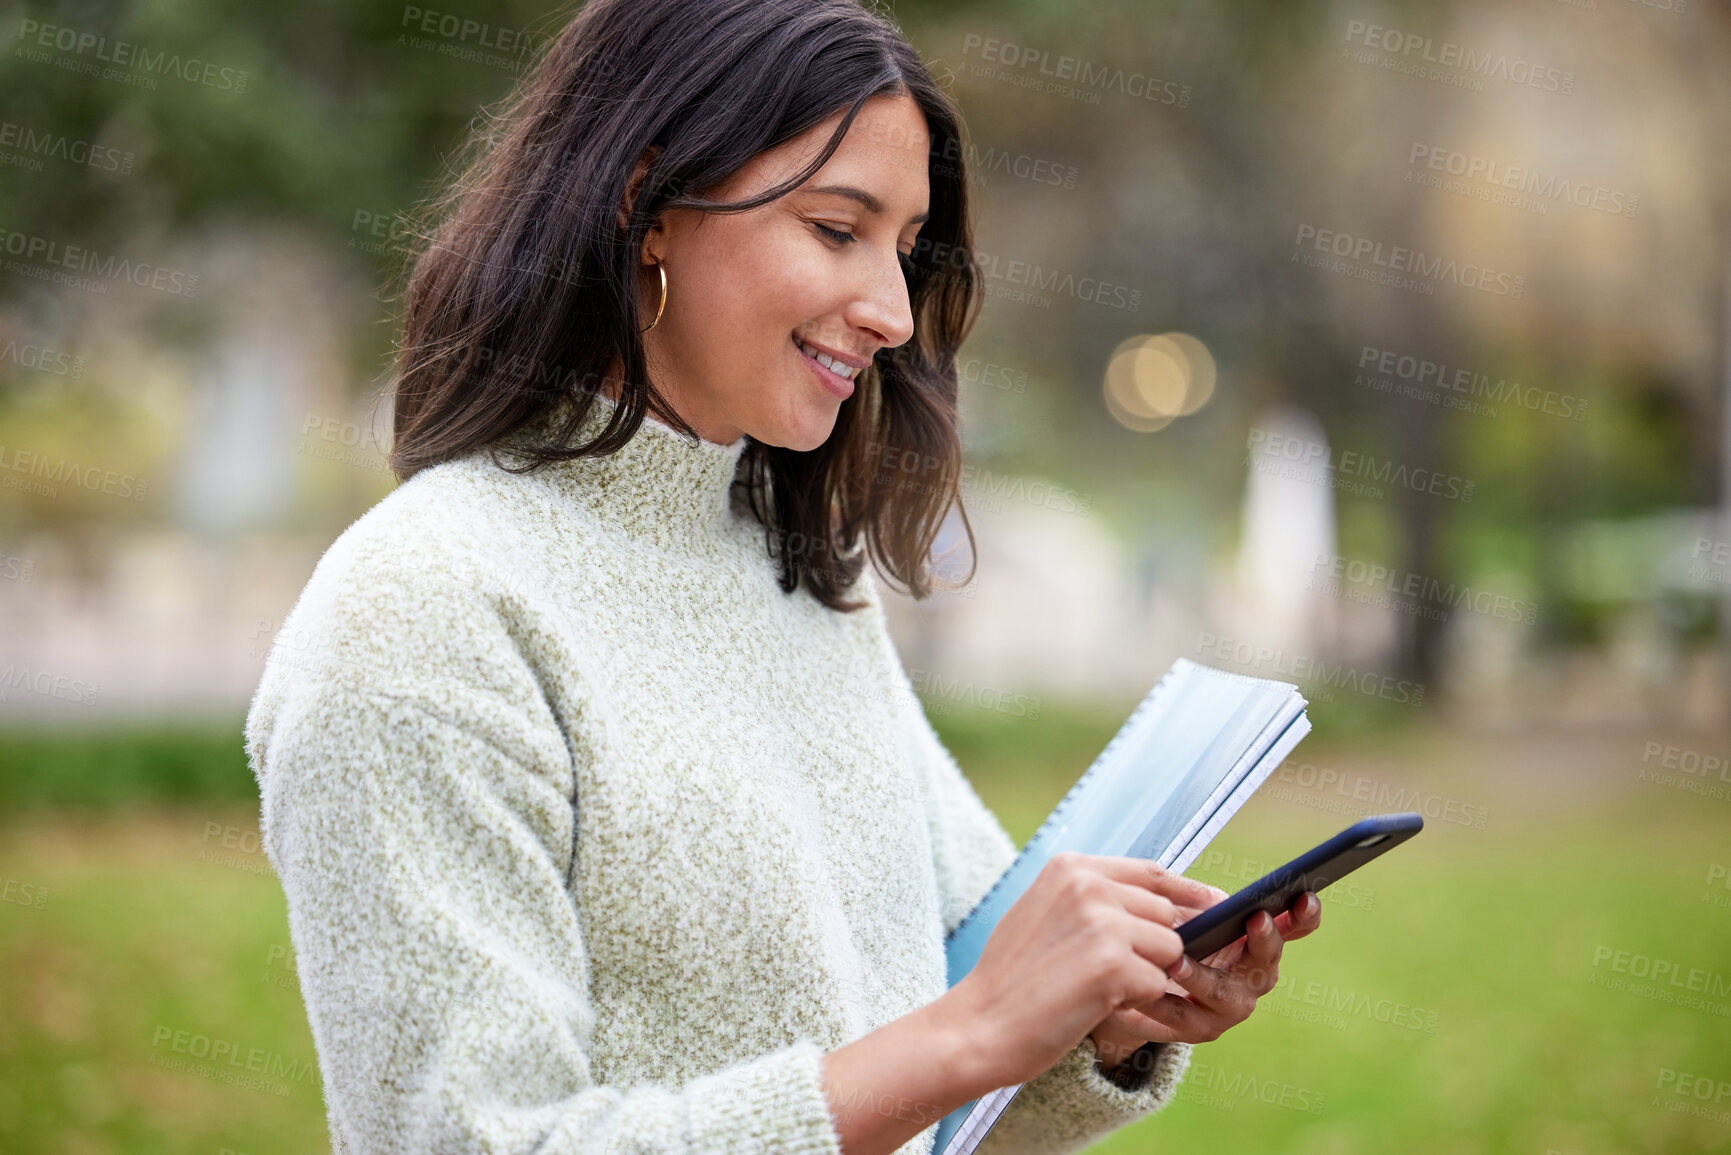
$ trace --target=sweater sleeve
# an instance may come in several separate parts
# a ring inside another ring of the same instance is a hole
[[[821,1079],[822,1050],[806,1040],[679,1084],[609,1085],[590,1068],[589,1045],[595,1020],[579,911],[568,888],[575,835],[573,752],[544,703],[536,710],[531,674],[497,658],[497,646],[463,641],[482,633],[460,603],[422,595],[411,606],[458,640],[446,649],[407,628],[413,676],[368,676],[351,662],[340,676],[309,663],[267,677],[248,722],[248,750],[261,786],[263,842],[286,892],[297,968],[318,1053],[334,1148],[349,1155],[443,1151],[506,1153],[695,1152],[840,1154]],[[368,627],[341,630],[340,646],[367,645]],[[403,623],[372,622],[374,639]],[[300,624],[314,635],[330,627],[324,621]]]

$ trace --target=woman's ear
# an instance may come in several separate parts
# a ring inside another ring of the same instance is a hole
[[[627,230],[631,210],[649,168],[660,151],[659,146],[650,146],[635,162],[616,216],[618,226],[621,231]]]

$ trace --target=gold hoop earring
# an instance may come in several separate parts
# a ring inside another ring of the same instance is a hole
[[[641,329],[640,334],[654,328],[659,321],[666,306],[668,289],[667,284],[667,277],[663,261],[657,261],[656,266],[660,275],[661,290],[659,306],[655,318],[648,327]]]

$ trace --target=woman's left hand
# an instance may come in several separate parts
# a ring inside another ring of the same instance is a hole
[[[1181,988],[1138,1010],[1123,1006],[1091,1031],[1102,1067],[1118,1066],[1146,1042],[1210,1042],[1251,1015],[1258,998],[1274,989],[1284,943],[1310,934],[1320,926],[1320,902],[1315,892],[1305,892],[1278,919],[1259,911],[1249,920],[1245,936],[1200,962],[1185,957],[1167,976]],[[1187,918],[1201,912],[1180,910]]]

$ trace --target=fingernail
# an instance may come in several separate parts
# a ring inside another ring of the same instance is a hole
[[[1169,973],[1171,977],[1181,981],[1190,976],[1193,968],[1191,961],[1188,956],[1182,956]]]

